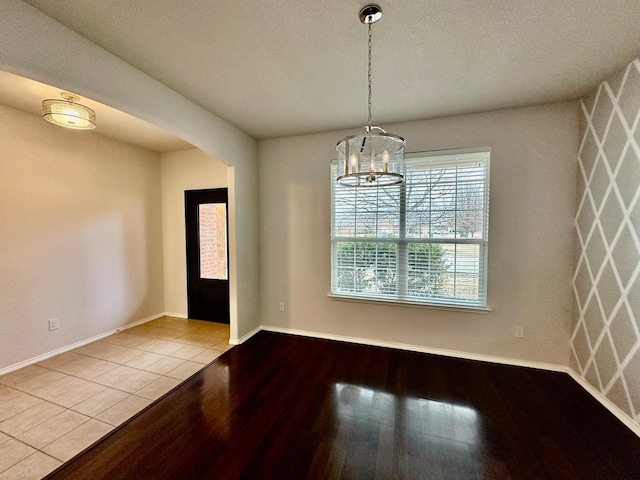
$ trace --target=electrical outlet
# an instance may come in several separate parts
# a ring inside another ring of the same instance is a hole
[[[57,330],[59,327],[59,319],[57,318],[53,318],[55,319],[49,319],[48,322],[49,327],[49,331]]]
[[[522,326],[515,326],[514,335],[517,338],[524,338],[524,327]]]
[[[285,304],[284,302],[280,302],[279,305],[279,310],[280,312],[284,312],[285,310]]]

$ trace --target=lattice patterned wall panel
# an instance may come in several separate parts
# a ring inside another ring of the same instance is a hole
[[[572,365],[592,385],[636,421],[640,423],[640,150],[640,60],[635,60],[624,70],[602,84],[581,103],[582,110],[578,176],[578,207],[575,224],[579,253],[574,279],[574,291],[579,309],[572,337]]]

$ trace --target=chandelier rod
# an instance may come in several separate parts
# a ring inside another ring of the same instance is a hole
[[[367,18],[368,28],[368,130],[371,131],[372,121],[372,30],[373,16],[369,14]]]
[[[382,16],[382,11],[378,5],[370,4],[361,9],[359,15],[360,22],[367,25],[368,29],[367,100],[367,122],[359,134],[347,136],[337,144],[336,149],[338,153],[337,163],[338,167],[336,181],[343,185],[351,187],[372,187],[397,185],[404,182],[405,170],[405,162],[404,155],[406,144],[404,138],[387,132],[381,128],[372,125],[372,85],[373,81],[372,68],[372,24],[380,20]]]

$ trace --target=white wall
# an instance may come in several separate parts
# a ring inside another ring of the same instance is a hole
[[[164,281],[164,311],[186,316],[187,312],[186,251],[184,190],[190,190],[227,187],[227,167],[219,160],[197,149],[191,149],[161,154],[162,214],[165,276]]]
[[[162,312],[163,308],[163,270],[160,201],[160,157],[155,153],[88,132],[72,131],[49,124],[37,116],[0,106],[0,369]],[[60,329],[49,333],[47,321],[59,317]]]
[[[95,100],[140,118],[169,131],[234,168],[229,186],[230,240],[230,255],[231,339],[241,337],[260,325],[257,299],[260,293],[259,286],[257,179],[257,143],[250,136],[209,112],[93,43],[30,6],[19,0],[3,0],[0,4],[0,30],[2,34],[0,45],[0,68]]]
[[[327,299],[330,288],[330,189],[329,160],[335,157],[335,145],[347,132],[336,132],[261,141],[259,147],[261,289],[261,316],[263,325],[337,335],[564,365],[568,364],[572,300],[571,286],[574,241],[572,227],[575,208],[575,183],[578,134],[578,103],[566,103],[407,123],[389,126],[387,130],[405,136],[410,152],[458,148],[491,146],[488,305],[493,311],[487,315],[430,309],[366,304]],[[513,337],[514,325],[524,325],[525,339]],[[279,312],[279,301],[285,301],[287,311]]]

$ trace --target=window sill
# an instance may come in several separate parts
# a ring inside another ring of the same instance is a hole
[[[421,308],[459,312],[482,314],[489,314],[493,309],[486,307],[452,305],[429,303],[422,303],[398,300],[386,299],[371,299],[362,297],[339,295],[329,293],[327,297],[333,300],[372,304],[381,305],[391,305],[403,307]]]

